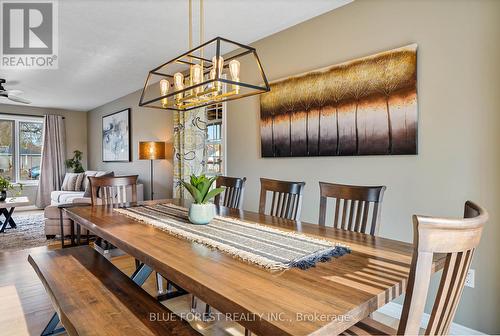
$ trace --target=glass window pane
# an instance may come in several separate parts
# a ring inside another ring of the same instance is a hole
[[[208,141],[212,141],[214,138],[213,125],[208,125],[207,128],[207,132],[208,134],[207,139]]]
[[[21,180],[39,180],[40,168],[42,145],[43,123],[39,122],[19,122],[19,146],[20,150],[19,163],[19,175]]]
[[[221,121],[216,123],[210,124],[207,127],[207,140],[210,142],[217,141],[221,141],[222,135],[222,125]]]
[[[0,120],[0,175],[14,181],[15,177],[13,166],[14,140],[14,122],[7,120]]]

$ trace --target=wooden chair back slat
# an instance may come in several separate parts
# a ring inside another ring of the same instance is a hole
[[[361,219],[362,211],[364,211],[364,208],[366,204],[366,202],[362,201],[358,201],[358,205],[356,214],[356,218],[355,223],[353,229],[353,231],[358,232],[360,232],[361,224]],[[325,201],[326,203],[326,199],[325,197]]]
[[[346,225],[347,209],[347,203],[350,201],[348,200],[343,199],[342,202],[342,222],[341,227],[342,229],[346,229]]]
[[[364,206],[361,222],[360,232],[366,233],[368,219],[369,215],[370,203],[368,202],[364,202]]]
[[[373,204],[372,220],[371,225],[370,233],[371,235],[375,235],[378,233],[377,230],[378,225],[376,224],[380,222],[380,215],[379,211],[380,203],[378,203],[378,202]]]
[[[350,203],[349,219],[347,229],[348,230],[352,231],[353,229],[354,224],[353,217],[355,209],[356,203],[359,201],[351,200]]]
[[[295,182],[283,181],[261,178],[261,189],[259,207],[259,212],[265,214],[266,214],[267,195],[269,191],[272,195],[272,197],[268,214],[279,217],[296,220],[300,218],[302,202],[303,190],[306,182]]]
[[[465,203],[464,219],[437,218],[420,216],[413,216],[414,230],[414,250],[403,310],[397,334],[418,334],[429,286],[434,253],[446,253],[446,259],[438,290],[425,335],[443,335],[447,334],[456,312],[465,283],[466,276],[468,272],[475,249],[479,244],[484,224],[489,220],[486,210],[469,201]]]
[[[235,177],[219,176],[216,181],[216,187],[224,187],[224,192],[220,194],[215,197],[215,204],[231,208],[242,209],[243,203],[243,199],[246,177],[241,178]]]
[[[92,205],[98,205],[100,200],[101,205],[123,205],[126,203],[130,203],[137,202],[137,183],[138,175],[134,175],[130,176],[117,176],[89,177],[91,189],[91,199]],[[127,193],[128,188],[130,191],[131,198],[128,200]]]
[[[333,198],[335,202],[334,216],[333,221],[333,227],[356,232],[367,233],[374,235],[378,235],[380,216],[380,207],[383,199],[383,195],[386,188],[385,186],[356,186],[319,182],[320,188],[320,200],[319,225],[326,226],[326,218],[328,198]],[[371,216],[369,212],[372,203],[373,209]]]

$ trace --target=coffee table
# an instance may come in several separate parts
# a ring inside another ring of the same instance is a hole
[[[4,201],[0,201],[0,214],[5,215],[5,220],[3,224],[0,218],[0,233],[4,232],[8,223],[11,228],[16,228],[16,224],[12,216],[13,213],[16,207],[21,206],[25,206],[30,204],[28,197],[9,197]]]

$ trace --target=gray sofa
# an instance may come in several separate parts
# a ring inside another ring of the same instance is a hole
[[[62,204],[83,203],[91,203],[90,197],[84,197],[85,191],[53,191],[51,194],[51,205],[46,207],[44,211],[44,218],[45,234],[47,238],[53,238],[61,233],[60,224],[60,214],[58,206]],[[144,199],[143,184],[137,184],[137,201],[143,201]],[[64,232],[69,234],[71,222],[64,214],[63,217]],[[109,172],[85,171],[92,177],[95,173],[104,174]],[[127,189],[127,199],[130,199],[131,195],[131,191]]]

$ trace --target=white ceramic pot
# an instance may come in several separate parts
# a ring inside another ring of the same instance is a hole
[[[214,218],[215,214],[215,206],[213,203],[199,204],[192,203],[189,209],[189,221],[194,224],[201,225],[207,224]]]

